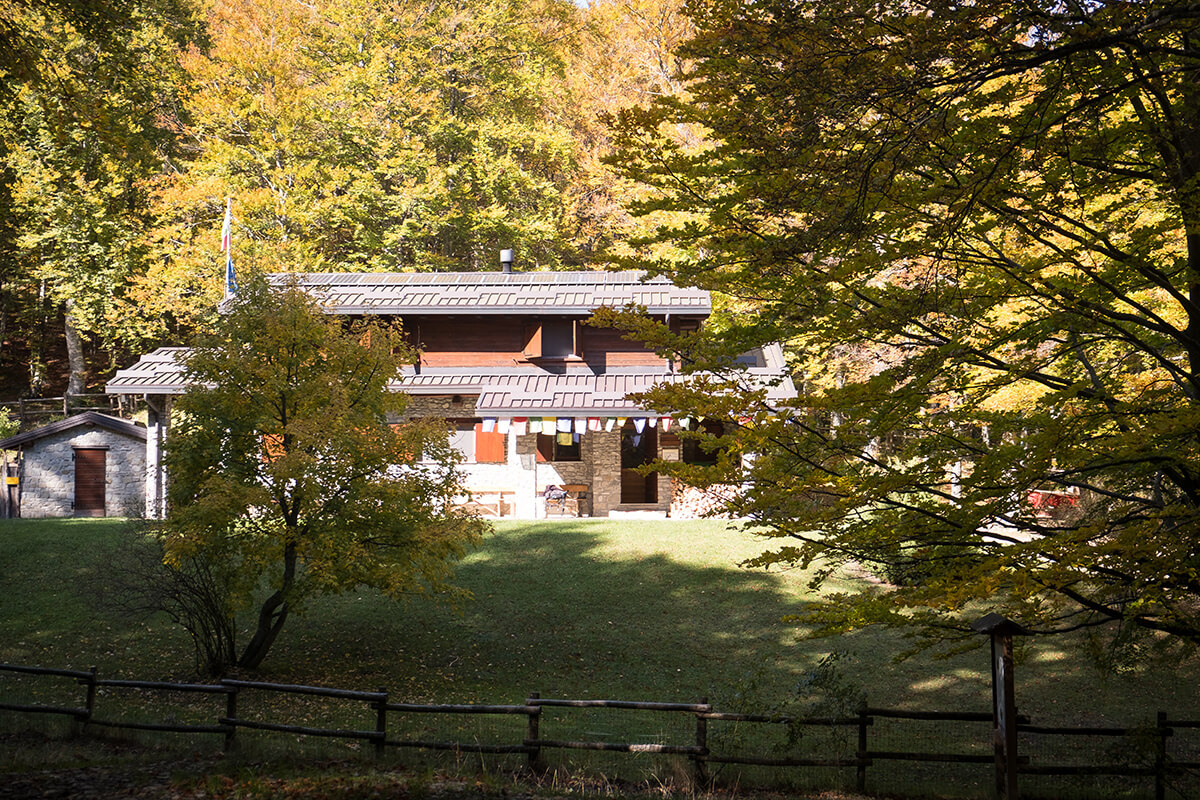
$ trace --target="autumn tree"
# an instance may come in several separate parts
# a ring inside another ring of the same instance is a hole
[[[0,337],[26,344],[29,352],[29,387],[36,395],[45,379],[46,321],[63,320],[70,371],[67,393],[81,393],[86,387],[85,343],[89,336],[111,347],[111,312],[129,277],[144,271],[145,252],[138,242],[149,220],[145,184],[171,149],[174,135],[176,93],[181,79],[177,58],[181,46],[196,34],[187,0],[121,0],[106,5],[65,0],[10,0],[0,4],[0,204],[5,210],[0,227]]]
[[[228,615],[249,613],[251,634],[236,659],[238,667],[259,667],[290,616],[301,613],[312,597],[371,586],[396,599],[418,593],[451,593],[451,566],[483,532],[483,522],[451,510],[450,499],[460,492],[457,462],[443,426],[430,420],[393,424],[407,397],[388,388],[409,353],[396,329],[373,321],[348,324],[322,312],[317,301],[293,285],[271,288],[250,280],[231,304],[217,332],[202,339],[186,356],[186,373],[192,387],[180,401],[167,453],[170,486],[165,548],[167,565],[203,579],[205,602],[217,585]],[[229,626],[210,626],[230,638]]]
[[[1098,627],[1175,643],[1200,641],[1200,46],[1196,4],[1177,2],[1018,3],[876,2],[743,3],[709,0],[688,5],[699,32],[686,47],[688,100],[669,99],[621,119],[622,167],[658,193],[640,209],[680,215],[657,239],[678,247],[643,265],[727,294],[735,311],[720,333],[730,352],[772,339],[789,344],[802,394],[796,406],[772,415],[732,371],[709,392],[655,392],[658,406],[742,420],[720,444],[760,453],[747,474],[737,457],[688,476],[695,481],[752,481],[735,508],[783,546],[756,563],[820,563],[821,577],[852,561],[899,583],[823,602],[813,616],[828,632],[876,622],[919,623],[951,635],[989,603],[1039,632]],[[664,123],[703,125],[713,146],[690,150],[658,134]],[[713,369],[729,365],[712,342],[665,340]]]
[[[574,144],[563,116],[570,103],[562,91],[562,50],[570,39],[576,8],[560,0],[525,3],[491,0],[456,3],[435,2],[220,0],[211,4],[207,19],[209,46],[190,50],[182,60],[194,87],[186,101],[185,151],[172,161],[155,188],[157,223],[147,238],[159,260],[130,292],[130,338],[159,339],[172,327],[207,323],[220,292],[217,232],[227,196],[233,197],[235,258],[253,261],[265,271],[359,271],[495,269],[500,247],[514,247],[522,265],[552,267],[578,263],[566,194],[576,172]]]
[[[613,151],[612,137],[605,120],[625,109],[679,93],[684,89],[680,74],[683,64],[677,48],[695,32],[691,20],[683,13],[682,0],[596,0],[581,11],[582,24],[566,57],[566,87],[578,112],[569,116],[580,171],[567,196],[575,223],[574,244],[588,256],[623,246],[638,231],[652,228],[654,221],[630,216],[630,203],[643,195],[643,186],[624,177],[606,161]]]

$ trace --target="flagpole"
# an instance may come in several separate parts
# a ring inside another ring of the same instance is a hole
[[[237,286],[236,277],[233,265],[231,236],[232,232],[232,197],[227,195],[227,205],[222,230],[221,250],[225,255],[225,289],[224,298],[228,299],[237,292]]]

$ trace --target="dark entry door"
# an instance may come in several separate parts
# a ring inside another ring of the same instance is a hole
[[[645,424],[640,434],[632,421],[628,421],[622,431],[621,464],[621,503],[643,504],[657,502],[657,476],[654,472],[647,475],[640,474],[633,468],[650,463],[657,455],[657,430]]]
[[[74,453],[75,469],[75,516],[105,516],[106,464],[106,451],[101,449],[76,449]]]

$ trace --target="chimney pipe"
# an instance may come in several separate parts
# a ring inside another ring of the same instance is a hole
[[[512,273],[513,253],[513,249],[502,249],[500,253],[501,271],[504,273]]]

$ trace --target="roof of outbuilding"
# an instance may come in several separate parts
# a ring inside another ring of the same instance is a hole
[[[300,287],[322,299],[331,314],[512,314],[535,315],[588,314],[600,306],[621,307],[631,303],[645,307],[650,314],[684,314],[705,316],[712,312],[710,294],[704,290],[676,286],[664,277],[651,278],[638,271],[611,272],[573,271],[557,272],[349,273],[316,273],[274,274],[269,279],[277,285],[294,279]]]
[[[46,425],[41,427],[0,440],[0,449],[16,449],[39,439],[81,426],[100,426],[121,434],[145,440],[147,435],[146,429],[126,420],[92,411],[88,411]]]

